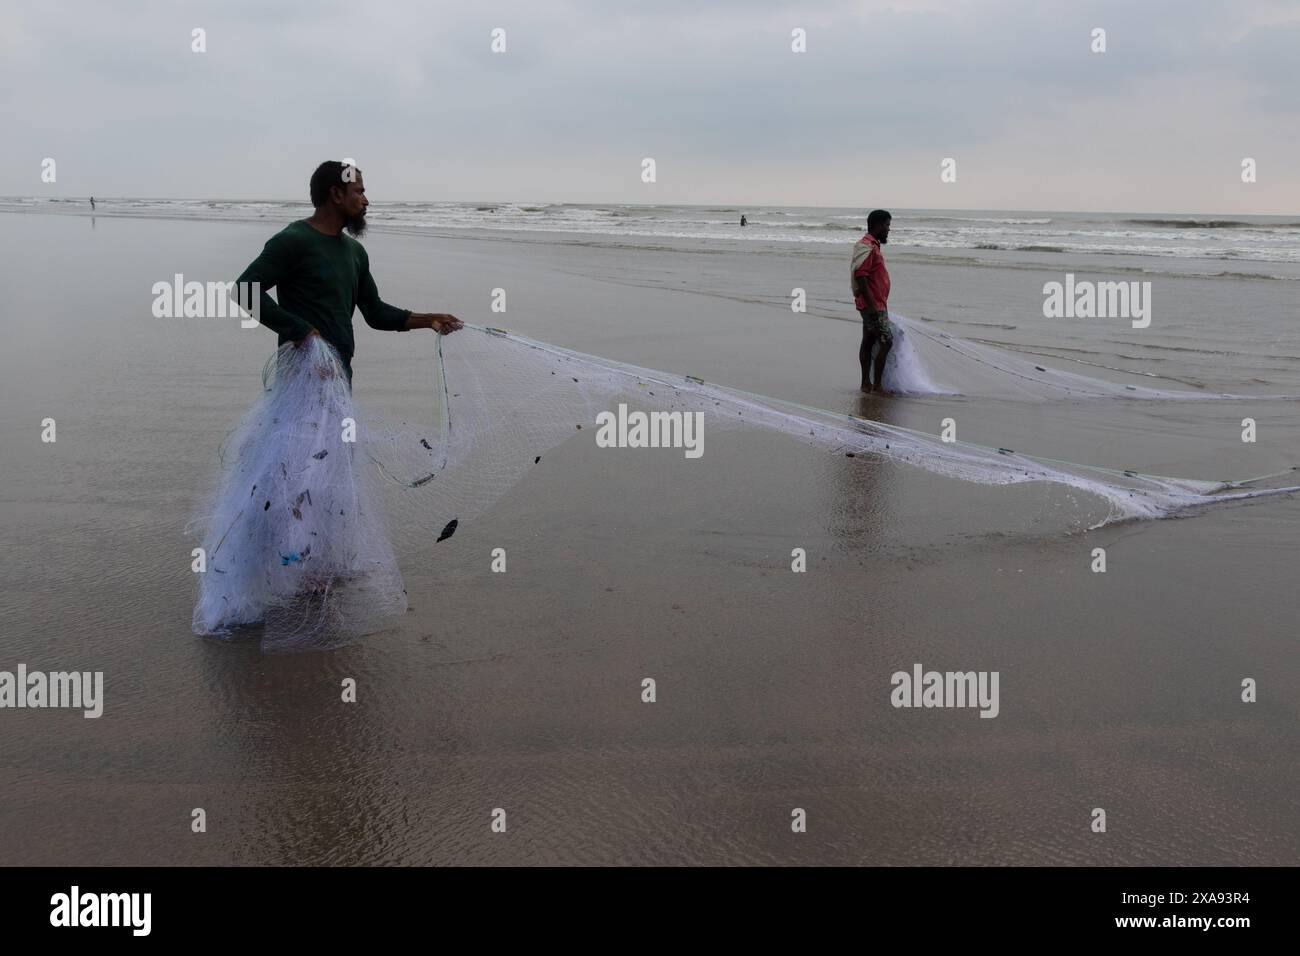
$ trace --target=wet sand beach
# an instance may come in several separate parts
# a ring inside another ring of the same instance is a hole
[[[1300,503],[1294,496],[1087,531],[1106,511],[1091,497],[1042,485],[986,488],[885,462],[818,454],[779,434],[716,433],[703,459],[608,454],[580,435],[550,454],[494,509],[435,546],[442,524],[416,489],[383,492],[412,609],[385,629],[338,651],[265,655],[255,642],[196,638],[189,629],[196,590],[186,526],[210,485],[222,439],[257,394],[274,335],[227,320],[153,318],[151,286],[173,276],[233,280],[279,226],[275,224],[0,214],[0,256],[12,267],[4,315],[0,599],[0,669],[104,671],[104,716],[36,709],[0,711],[0,865],[182,864],[1296,864],[1300,858],[1295,561]],[[861,397],[857,392],[859,319],[847,302],[847,247],[695,240],[376,228],[365,242],[385,301],[445,313],[596,355],[937,434],[950,415],[964,440],[1078,462],[1195,478],[1242,478],[1300,465],[1297,403],[1018,402],[957,397]],[[1300,393],[1293,280],[1158,275],[1153,326],[1138,336],[1123,320],[1045,320],[1040,287],[1070,269],[1084,276],[1139,275],[1150,259],[1042,253],[891,251],[892,308],[927,326],[1105,377],[1108,366],[1160,374],[1160,386],[1254,393]],[[369,412],[433,402],[433,335],[375,333],[357,316],[356,399]],[[891,673],[925,669],[1000,672],[1000,713],[891,707]],[[488,570],[495,547],[510,552],[508,574]],[[507,313],[488,310],[495,287],[509,289]],[[58,421],[57,443],[40,442],[44,417]],[[790,311],[793,288],[807,290],[808,313]],[[208,832],[190,832],[193,808],[206,809]],[[793,548],[806,549],[808,572],[791,573]],[[791,832],[792,809],[807,810],[807,833]],[[340,702],[343,679],[356,679],[357,703]],[[1244,678],[1258,681],[1258,702],[1241,702]],[[1258,441],[1241,442],[1245,416],[1257,420]],[[1093,548],[1106,549],[1107,573],[1092,573]],[[507,832],[491,832],[493,809],[506,810]],[[1096,807],[1106,809],[1107,832],[1089,829]],[[657,701],[642,702],[644,678],[655,679]]]

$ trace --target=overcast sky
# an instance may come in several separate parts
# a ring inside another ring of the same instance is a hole
[[[956,2],[698,0],[475,2],[288,0],[22,0],[5,4],[0,31],[1,194],[306,199],[309,173],[322,158],[354,157],[373,200],[483,200],[804,205],[1297,214],[1300,200],[1300,3],[1240,0]],[[44,157],[57,160],[57,184],[39,180]],[[1258,182],[1241,183],[1244,157],[1257,160]],[[642,158],[656,159],[657,183],[641,182]],[[940,182],[940,162],[956,159],[957,182]],[[492,29],[505,29],[507,53],[491,52]],[[806,30],[807,53],[791,52],[793,29]],[[1090,51],[1095,27],[1106,29],[1106,53]],[[190,51],[195,27],[206,30],[206,53]]]

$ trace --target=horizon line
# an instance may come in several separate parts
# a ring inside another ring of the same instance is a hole
[[[725,203],[672,202],[662,203],[584,202],[500,199],[494,200],[422,199],[395,199],[372,200],[372,204],[403,203],[455,204],[459,205],[580,206],[639,208],[685,207],[690,208],[725,207],[739,212],[749,209],[792,209],[863,210],[864,217],[869,210],[867,206],[852,205]],[[1300,212],[1292,213],[1228,212],[1149,210],[1030,209],[1003,207],[924,207],[894,206],[893,209],[911,212],[991,212],[1041,214],[1055,213],[1103,215],[1162,215],[1196,217],[1269,216],[1283,218],[1293,216],[1300,220]],[[287,203],[311,206],[310,199],[258,198],[230,198],[159,196],[116,196],[104,195],[96,200],[126,200],[180,202],[252,203]],[[27,196],[0,196],[0,202],[25,199],[88,202],[90,196]]]

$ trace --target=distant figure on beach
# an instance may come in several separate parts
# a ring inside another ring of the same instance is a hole
[[[300,347],[311,337],[318,335],[335,348],[351,382],[354,349],[353,314],[358,307],[368,325],[379,330],[400,331],[429,328],[446,335],[463,327],[463,323],[451,314],[416,313],[382,302],[370,271],[367,251],[358,241],[342,234],[345,228],[351,237],[360,237],[365,231],[368,202],[361,170],[336,161],[326,161],[317,168],[310,179],[310,195],[315,211],[311,217],[294,222],[272,237],[259,255],[239,277],[237,288],[243,293],[254,282],[260,283],[260,313],[241,300],[241,306],[279,336],[279,345],[291,341]],[[279,303],[267,295],[271,288],[278,288]]]
[[[746,215],[742,214],[740,222],[741,227],[747,226],[747,220]]]
[[[95,208],[95,201],[93,196],[91,196],[90,199],[90,204],[92,208],[92,212]]]
[[[881,247],[887,243],[892,217],[888,211],[877,209],[869,214],[866,234],[856,243],[853,250],[851,274],[855,305],[863,319],[863,335],[859,353],[862,392],[884,391],[882,380],[886,359],[893,343],[891,326],[888,320],[887,303],[890,287],[890,279]],[[879,346],[874,363],[874,384],[870,374],[872,351],[878,342]]]

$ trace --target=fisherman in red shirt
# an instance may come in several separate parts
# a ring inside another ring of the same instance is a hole
[[[888,320],[887,303],[890,286],[890,279],[881,247],[887,243],[892,217],[888,211],[878,209],[869,213],[867,232],[854,246],[852,262],[852,285],[856,307],[863,318],[863,336],[859,354],[862,376],[861,392],[883,391],[882,378],[886,358],[892,346],[892,330]],[[874,386],[870,374],[872,351],[878,341],[879,347],[875,360]]]

